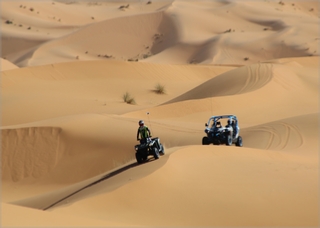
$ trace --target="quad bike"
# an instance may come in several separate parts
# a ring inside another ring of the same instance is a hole
[[[205,124],[206,128],[205,127],[205,132],[207,136],[203,137],[202,142],[203,145],[208,145],[212,143],[213,145],[217,145],[224,144],[229,146],[233,144],[237,146],[242,147],[243,145],[241,136],[239,136],[240,129],[238,125],[238,121],[236,116],[234,115],[223,115],[221,116],[214,116],[210,117],[208,123]],[[220,121],[224,119],[228,119],[228,123],[231,123],[225,127],[222,127]]]
[[[155,160],[156,159],[159,159],[160,155],[164,155],[165,154],[163,145],[160,143],[160,139],[157,137],[155,138],[147,138],[143,143],[140,139],[140,144],[136,145],[135,146],[136,154],[135,154],[137,162],[140,164],[141,163],[147,161],[149,156],[153,156]]]

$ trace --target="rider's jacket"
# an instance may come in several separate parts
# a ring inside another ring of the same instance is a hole
[[[139,133],[141,138],[148,138],[149,136],[149,130],[147,126],[142,126],[138,128],[138,133]]]

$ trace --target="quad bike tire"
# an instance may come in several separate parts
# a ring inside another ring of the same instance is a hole
[[[242,137],[240,136],[239,135],[236,142],[236,146],[242,147],[243,146]]]
[[[209,138],[205,136],[205,137],[202,138],[202,145],[209,145],[210,143],[210,142]]]
[[[165,154],[165,150],[162,144],[160,144],[160,151],[161,149],[160,155],[164,155]]]
[[[159,159],[160,155],[158,149],[154,147],[152,150],[154,158],[155,159]]]
[[[143,159],[140,153],[136,153],[135,155],[136,157],[137,163],[140,164],[143,162]]]

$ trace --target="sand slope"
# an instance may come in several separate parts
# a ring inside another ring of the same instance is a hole
[[[73,1],[1,1],[2,14],[1,41],[3,46],[1,64],[1,156],[2,176],[1,193],[2,199],[1,226],[6,227],[133,227],[137,226],[252,227],[264,226],[319,227],[319,193],[318,189],[319,147],[319,9],[317,1],[158,1],[117,1],[95,2]],[[211,115],[236,114],[239,120],[244,147],[201,145],[205,124]],[[151,157],[148,162],[138,165],[135,158],[136,133],[139,119],[144,119],[155,137],[159,137],[165,148],[165,155],[156,160]],[[133,104],[126,103],[122,97],[127,93],[135,100]],[[164,87],[165,94],[156,93],[157,84]]]

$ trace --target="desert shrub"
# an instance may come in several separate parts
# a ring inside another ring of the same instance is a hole
[[[155,85],[155,92],[158,94],[165,94],[166,90],[165,91],[165,86],[159,83]]]
[[[123,5],[118,8],[121,9],[129,8],[130,5],[128,3],[127,5]]]
[[[128,104],[136,104],[135,100],[132,96],[131,98],[131,94],[127,92],[122,96],[124,102]]]

